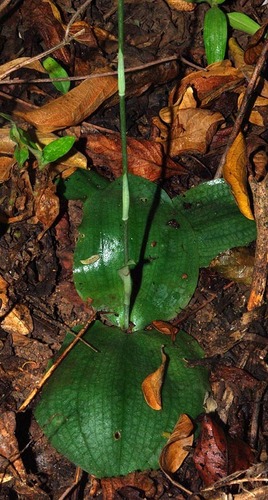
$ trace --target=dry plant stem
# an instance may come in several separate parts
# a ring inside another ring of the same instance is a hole
[[[32,401],[44,385],[45,383],[51,376],[63,360],[80,340],[80,338],[84,335],[88,328],[95,318],[95,312],[89,319],[85,325],[81,330],[76,336],[74,340],[73,340],[59,357],[49,370],[44,375],[39,383],[22,404],[17,411],[20,412],[24,411],[27,407]],[[88,344],[89,348],[91,348],[95,353],[99,352],[92,345]]]
[[[82,476],[82,469],[78,467],[77,467],[74,480],[71,486],[65,490],[65,492],[57,499],[60,500],[65,500],[66,498],[70,498],[69,494],[74,492],[74,491],[78,486],[81,480]]]
[[[266,176],[260,183],[251,175],[249,179],[249,182],[253,196],[255,221],[256,219],[257,233],[255,260],[250,295],[247,306],[247,310],[250,311],[258,307],[262,304],[267,282],[268,260],[268,179],[268,173]]]
[[[220,160],[218,168],[214,177],[216,179],[222,177],[222,170],[225,163],[227,154],[238,134],[240,130],[249,107],[250,98],[252,97],[255,89],[258,82],[259,77],[263,67],[266,61],[268,52],[268,40],[266,40],[263,49],[259,58],[247,87],[239,110],[231,133],[229,137],[225,151]]]
[[[13,79],[2,79],[3,75],[5,76],[7,74],[0,75],[0,85],[28,83],[45,83],[67,81],[80,81],[88,79],[103,77],[112,76],[117,76],[119,72],[115,71],[109,71],[111,72],[98,73],[90,74],[82,76],[76,76],[61,78],[48,78],[22,79],[17,78]],[[178,60],[178,56],[170,56],[165,58],[160,59],[139,65],[127,68],[125,68],[125,73],[130,73],[144,70],[146,68],[162,64],[176,60]],[[22,64],[19,67],[17,66],[8,71],[10,73],[32,62],[32,59]],[[44,53],[37,57],[40,58],[44,57]],[[55,51],[58,46],[50,50]]]

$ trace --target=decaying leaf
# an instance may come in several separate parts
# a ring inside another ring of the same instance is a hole
[[[41,132],[50,132],[72,126],[82,121],[96,110],[103,102],[114,94],[117,90],[117,79],[111,76],[102,78],[99,70],[94,73],[100,75],[95,78],[91,78],[84,81],[79,85],[71,90],[66,94],[46,104],[42,107],[36,110],[27,111],[16,111],[16,114],[21,117],[27,122],[35,126]]]
[[[8,284],[1,275],[0,277],[0,302],[1,306],[0,311],[0,317],[2,317],[8,311],[9,307],[8,288]]]
[[[178,334],[179,329],[171,324],[165,321],[158,320],[152,322],[152,325],[156,330],[165,335],[170,335],[173,341],[176,337],[177,332]]]
[[[204,482],[208,487],[218,480],[225,477],[230,474],[239,470],[245,470],[253,464],[255,459],[251,448],[243,441],[237,438],[231,438],[223,429],[220,424],[215,422],[210,415],[205,415],[202,421],[201,428],[201,433],[196,447],[194,452],[193,459],[200,476]]]
[[[26,335],[30,334],[33,330],[33,323],[31,315],[29,309],[26,305],[22,304],[16,304],[1,322],[1,328],[9,333],[14,333],[12,332],[18,333],[21,335]]]
[[[162,470],[168,477],[179,469],[181,465],[187,456],[189,452],[186,447],[192,446],[194,438],[193,428],[194,428],[193,424],[191,420],[186,414],[182,414],[179,419],[167,443],[164,447],[161,453],[159,461],[160,467]]]
[[[188,172],[185,168],[178,164],[168,157],[166,158],[161,144],[151,141],[143,139],[137,139],[130,137],[127,139],[128,161],[129,172],[152,181],[165,177],[169,177],[173,175],[178,175]],[[91,133],[87,135],[87,151],[95,166],[106,166],[110,168],[115,177],[119,177],[122,173],[122,159],[120,135],[115,133],[107,135]]]
[[[9,475],[13,478],[17,478],[26,483],[27,475],[23,462],[21,458],[17,441],[15,434],[16,428],[16,418],[15,413],[11,411],[3,412],[0,418],[0,470],[1,474],[0,476],[1,482]]]
[[[165,139],[158,139],[169,153],[171,157],[190,151],[195,151],[201,153],[205,153],[218,127],[224,120],[222,114],[218,112],[213,112],[207,109],[180,109],[176,106],[170,110],[170,113],[173,118],[170,131],[167,130]]]
[[[241,247],[229,250],[218,256],[211,262],[210,266],[226,278],[243,284],[250,285],[252,281],[252,276],[254,264],[254,252],[250,249],[246,247]]]
[[[14,159],[7,156],[0,156],[0,183],[2,183],[6,181],[10,178],[12,168],[16,162],[15,161]]]
[[[0,66],[0,76],[12,69],[21,64],[25,65],[25,63],[31,59],[30,57],[20,57],[6,63]],[[41,61],[35,61],[26,65],[26,67],[30,69],[38,71],[42,73],[46,73],[43,67],[40,62]]]
[[[236,88],[244,79],[244,74],[240,69],[234,68],[229,60],[223,60],[225,61],[215,63],[208,66],[205,70],[201,70],[196,72],[192,72],[181,80],[180,85],[174,89],[170,95],[169,102],[170,105],[176,105],[189,86],[193,87],[196,96],[201,105],[204,106],[221,95],[222,93]]]
[[[246,144],[242,133],[240,132],[229,150],[227,154],[225,163],[223,169],[223,177],[230,186],[239,208],[242,214],[249,219],[254,220],[254,217],[250,206],[250,202],[247,185],[247,163]]]
[[[194,10],[196,5],[193,3],[188,2],[184,0],[166,0],[170,8],[171,8],[178,11],[185,12],[189,12]]]
[[[167,358],[165,354],[162,346],[161,350],[162,362],[159,368],[154,372],[150,374],[146,377],[142,383],[142,389],[144,397],[146,402],[152,409],[157,410],[162,410],[162,403],[161,392],[166,368]]]
[[[59,213],[59,200],[56,194],[56,188],[52,181],[48,179],[44,184],[39,186],[35,191],[35,215],[39,221],[44,225],[44,229],[48,229],[52,225]]]
[[[250,39],[250,41],[247,48],[245,52],[244,58],[246,63],[251,65],[255,64],[262,51],[265,41],[265,36],[267,32],[268,26],[268,20]]]

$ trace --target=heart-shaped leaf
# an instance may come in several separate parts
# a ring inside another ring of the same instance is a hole
[[[172,431],[181,413],[188,413],[193,419],[201,412],[204,396],[209,387],[208,383],[207,370],[199,366],[190,368],[184,360],[202,357],[202,351],[195,340],[184,332],[180,332],[175,342],[157,332],[147,332],[143,331],[127,334],[115,327],[107,327],[96,321],[83,338],[97,348],[98,352],[94,352],[84,343],[78,343],[57,369],[43,390],[42,397],[35,411],[35,416],[54,447],[74,463],[90,473],[100,477],[125,475],[133,471],[159,467],[158,462],[161,450],[166,443],[166,434]],[[149,407],[145,401],[142,390],[142,383],[146,376],[158,369],[161,347],[164,342],[168,363],[162,388],[162,410],[156,411]],[[68,335],[64,347],[74,338]]]
[[[141,329],[155,319],[169,320],[185,307],[195,290],[199,271],[198,251],[193,230],[184,215],[175,210],[172,201],[160,187],[140,177],[130,176],[130,195],[131,207],[129,223],[129,256],[135,263],[132,273],[133,285],[131,312],[130,318],[136,330]],[[123,286],[118,271],[122,268],[124,261],[123,230],[121,218],[122,181],[121,177],[103,190],[97,190],[84,202],[84,217],[79,229],[79,235],[74,257],[74,283],[83,300],[90,297],[94,299],[93,304],[96,309],[109,312],[109,319],[119,326],[123,326],[124,313],[123,304]]]

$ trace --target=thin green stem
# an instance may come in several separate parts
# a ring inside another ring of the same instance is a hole
[[[128,171],[127,150],[126,115],[125,102],[125,81],[124,58],[124,0],[118,0],[118,91],[119,95],[120,117],[121,148],[122,152],[122,170],[123,174],[122,181],[122,210],[123,232],[124,256],[124,265],[121,276],[123,280],[124,292],[124,327],[127,331],[129,327],[130,315],[130,302],[132,286],[129,264],[129,229],[128,225],[130,200],[129,193]]]

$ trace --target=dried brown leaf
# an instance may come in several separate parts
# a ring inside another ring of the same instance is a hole
[[[254,220],[250,204],[247,181],[247,161],[246,144],[242,133],[240,132],[229,150],[227,154],[225,163],[223,169],[223,177],[230,186],[239,208],[242,214],[249,219]]]
[[[26,335],[30,334],[33,330],[33,323],[29,309],[26,305],[22,304],[16,304],[12,309],[5,317],[1,322],[1,328],[9,333],[17,333],[21,335]]]
[[[117,79],[113,77],[102,77],[100,72],[96,70],[95,74],[99,74],[100,76],[86,80],[66,94],[36,110],[27,111],[17,111],[16,114],[33,125],[41,132],[50,132],[72,126],[77,124],[92,114],[100,105],[117,91]]]
[[[76,41],[91,48],[95,48],[98,46],[94,33],[93,28],[85,21],[80,20],[82,21],[77,21],[71,25],[69,32],[70,35],[73,36]],[[77,35],[75,34],[82,30],[84,30],[83,34]]]
[[[192,446],[194,438],[193,428],[194,428],[193,424],[191,420],[186,414],[182,414],[179,419],[167,443],[164,447],[161,453],[159,461],[160,467],[162,470],[168,477],[179,469],[181,465],[187,456],[189,452],[186,447]]]
[[[154,372],[150,374],[146,377],[142,383],[142,389],[144,397],[146,402],[152,409],[157,410],[162,410],[162,402],[161,393],[166,366],[167,358],[165,354],[162,346],[161,350],[162,362],[159,368]]]
[[[223,116],[219,112],[215,112],[205,109],[179,109],[175,105],[174,114],[171,108],[171,114],[173,114],[173,119],[170,131],[164,140],[160,139],[166,150],[168,150],[171,157],[190,151],[195,151],[201,153],[205,153],[218,127],[224,120]]]
[[[179,330],[178,328],[165,321],[158,320],[152,322],[152,326],[158,331],[165,335],[169,335],[174,339]]]
[[[166,0],[167,4],[168,2],[169,7],[175,10],[182,12],[189,12],[194,10],[196,5],[194,3],[190,3],[183,0]]]
[[[128,137],[127,142],[128,159],[129,173],[140,176],[152,181],[165,177],[169,177],[173,175],[179,175],[187,172],[185,168],[175,162],[168,157],[166,158],[161,144],[151,141],[143,139],[137,139]],[[121,143],[119,134],[97,134],[91,133],[87,135],[87,152],[95,166],[106,166],[110,168],[116,178],[122,174],[122,164]]]
[[[44,229],[48,229],[54,222],[59,213],[59,200],[56,194],[56,188],[51,179],[50,181],[44,181],[44,185],[39,185],[35,190],[35,215],[39,221],[44,225]]]
[[[246,63],[252,65],[254,65],[257,61],[262,51],[265,41],[265,36],[267,32],[268,26],[268,20],[250,39],[249,43],[245,52],[244,57]]]
[[[7,156],[1,156],[0,159],[0,183],[2,183],[8,180],[9,179],[11,174],[12,168],[16,162],[15,161],[14,159]]]
[[[9,411],[1,414],[0,418],[0,469],[3,474],[2,478],[4,478],[6,474],[10,474],[13,477],[17,478],[26,483],[27,478],[27,474],[20,456],[19,448],[15,434],[16,428],[16,417],[14,412]]]

